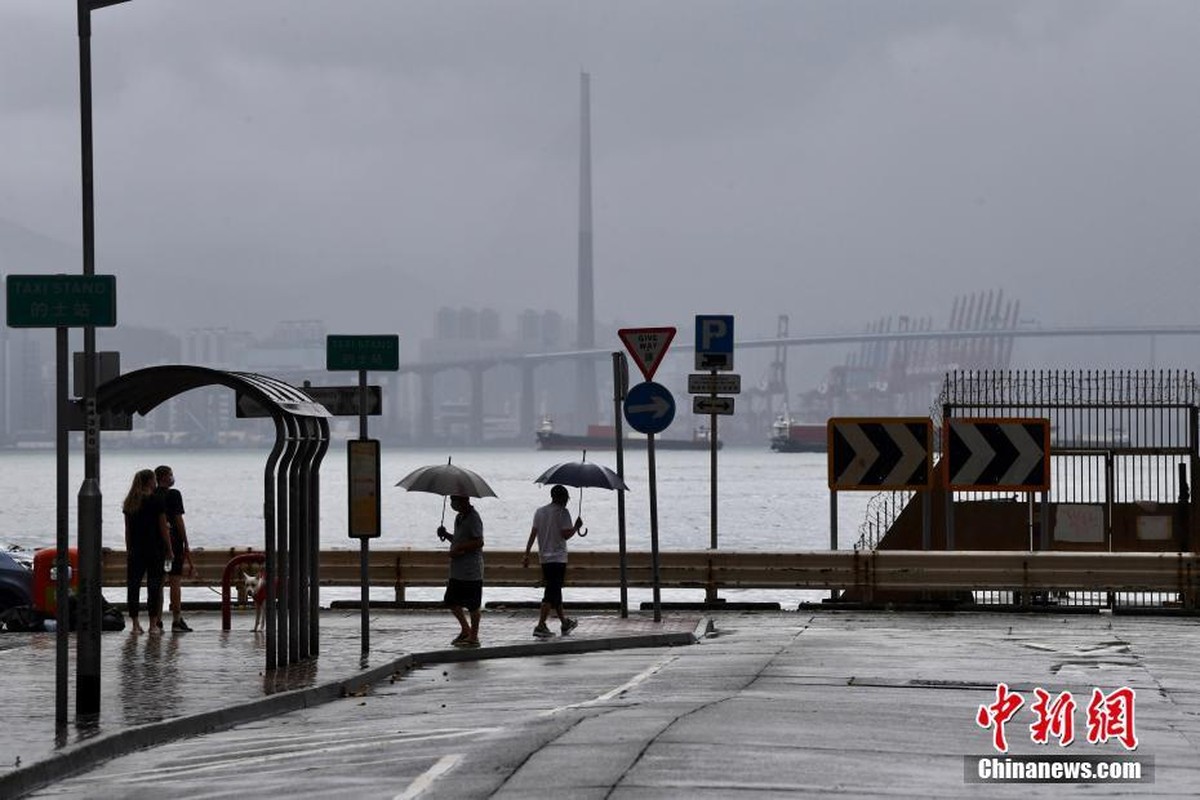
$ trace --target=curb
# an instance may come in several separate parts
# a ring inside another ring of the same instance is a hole
[[[694,631],[574,640],[566,637],[558,641],[499,646],[470,650],[450,649],[408,654],[348,677],[305,689],[292,690],[234,706],[187,715],[131,728],[85,741],[28,766],[16,769],[0,777],[0,797],[17,798],[110,760],[137,750],[192,736],[226,730],[240,724],[319,705],[369,690],[374,685],[399,672],[407,672],[419,666],[551,654],[574,654],[607,650],[694,645],[712,628],[712,621],[706,617],[701,619]]]

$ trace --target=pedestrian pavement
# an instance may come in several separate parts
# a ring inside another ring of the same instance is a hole
[[[236,611],[231,631],[222,631],[219,612],[187,613],[193,631],[132,634],[129,630],[106,632],[101,637],[101,710],[98,724],[74,724],[75,636],[70,636],[68,677],[70,721],[64,731],[55,730],[55,632],[0,634],[0,669],[4,674],[3,717],[11,723],[0,727],[0,797],[17,796],[127,752],[368,691],[371,685],[420,664],[629,648],[687,645],[702,637],[707,620],[698,612],[664,612],[657,623],[649,612],[632,612],[624,619],[614,612],[569,611],[580,623],[569,635],[543,640],[532,637],[537,611],[486,609],[482,617],[479,649],[461,649],[450,646],[460,627],[447,611],[370,609],[369,653],[363,654],[361,612],[357,609],[322,609],[318,658],[266,672],[265,667],[265,634],[252,632],[253,611]]]

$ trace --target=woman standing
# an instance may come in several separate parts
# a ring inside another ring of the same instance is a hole
[[[137,472],[123,504],[127,558],[127,610],[130,616],[132,633],[142,633],[142,628],[138,619],[138,601],[141,581],[145,575],[147,587],[147,607],[151,632],[158,632],[161,626],[162,592],[165,561],[173,557],[169,534],[169,527],[162,501],[155,494],[156,482],[154,470],[144,469]]]

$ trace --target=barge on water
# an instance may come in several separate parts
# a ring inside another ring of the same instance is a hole
[[[615,425],[588,425],[587,435],[571,435],[554,432],[552,420],[547,417],[541,420],[536,431],[538,450],[616,450]],[[691,439],[678,439],[655,437],[655,449],[670,450],[707,450],[711,448],[709,431],[706,426],[696,426]],[[626,435],[623,440],[623,446],[628,449],[646,449],[647,438],[639,435]],[[723,446],[723,442],[718,439],[716,444],[718,449]]]
[[[827,427],[825,423],[805,422],[797,422],[785,415],[780,415],[773,424],[770,445],[772,452],[805,452],[822,453],[827,451]]]

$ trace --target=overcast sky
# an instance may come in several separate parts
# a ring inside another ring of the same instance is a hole
[[[396,332],[410,342],[429,334],[438,306],[494,306],[510,331],[517,312],[530,307],[575,316],[580,70],[592,74],[597,321],[679,326],[688,340],[694,313],[735,313],[739,337],[773,333],[777,314],[790,314],[792,333],[856,330],[886,315],[931,316],[943,326],[955,296],[997,288],[1021,302],[1021,316],[1045,324],[1196,323],[1200,229],[1200,3],[1190,0],[1111,1],[729,0],[464,2],[387,0],[135,0],[93,13],[97,272],[117,274],[120,321],[131,325],[228,326],[264,332],[283,319],[323,318],[338,333]],[[17,226],[65,244],[62,271],[78,271],[79,213],[78,43],[73,0],[0,0],[0,254],[4,273],[27,271]]]

